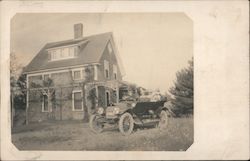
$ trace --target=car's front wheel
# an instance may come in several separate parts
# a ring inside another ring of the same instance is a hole
[[[134,126],[134,122],[133,118],[131,114],[126,112],[127,113],[125,113],[120,117],[119,121],[118,125],[119,123],[119,131],[124,135],[128,135],[132,133]]]
[[[96,133],[101,133],[103,130],[104,126],[105,125],[97,120],[101,117],[100,116],[93,114],[95,115],[91,115],[89,123],[89,125],[92,131]]]

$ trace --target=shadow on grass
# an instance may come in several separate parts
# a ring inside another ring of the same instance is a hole
[[[61,126],[65,125],[69,125],[73,124],[71,125],[82,123],[84,125],[85,125],[83,121],[81,120],[65,120],[61,121],[57,120],[53,120],[49,121],[46,121],[38,123],[39,122],[34,122],[27,125],[23,125],[17,126],[11,129],[11,133],[14,134],[25,132],[30,132],[46,130],[47,128],[52,129],[56,125],[57,127],[57,125]]]
[[[25,150],[70,150],[77,151],[75,150],[98,151],[185,151],[192,145],[194,136],[193,122],[193,118],[171,118],[169,121],[168,127],[162,131],[157,128],[153,125],[145,126],[136,126],[132,134],[128,136],[123,136],[119,131],[118,126],[112,125],[106,126],[104,131],[98,135],[92,132],[87,123],[83,123],[79,121],[50,122],[38,124],[31,124],[27,126],[19,127],[12,136],[12,142],[18,149]]]

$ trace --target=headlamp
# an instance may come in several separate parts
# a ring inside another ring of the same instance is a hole
[[[101,115],[102,114],[104,113],[104,108],[100,107],[99,107],[97,111],[97,113]]]
[[[114,114],[119,114],[119,108],[118,107],[114,107],[114,112],[113,110]]]

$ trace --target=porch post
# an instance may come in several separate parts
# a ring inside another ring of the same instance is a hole
[[[85,116],[87,116],[88,117],[88,115],[87,114],[89,113],[89,109],[87,104],[87,94],[88,94],[88,91],[87,91],[87,84],[84,84],[84,87],[83,88],[84,88],[84,110],[83,111],[84,111],[84,113],[83,116],[85,117],[83,119],[87,118]],[[85,109],[87,109],[85,110]],[[86,111],[86,110],[88,110]],[[86,112],[88,112],[86,113]]]
[[[119,103],[119,83],[117,83],[116,92],[117,97],[116,100],[117,98],[116,102]]]
[[[62,120],[62,86],[60,89],[60,120]]]
[[[96,102],[97,108],[99,106],[98,103],[98,98],[99,94],[98,91],[98,87],[99,86],[95,85],[96,95]]]
[[[94,65],[94,80],[98,80],[98,74],[97,65]]]

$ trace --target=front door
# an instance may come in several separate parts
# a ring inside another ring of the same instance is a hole
[[[108,91],[104,92],[106,93],[106,98],[105,96],[106,100],[106,106],[109,106],[110,104],[110,99],[109,92]]]

